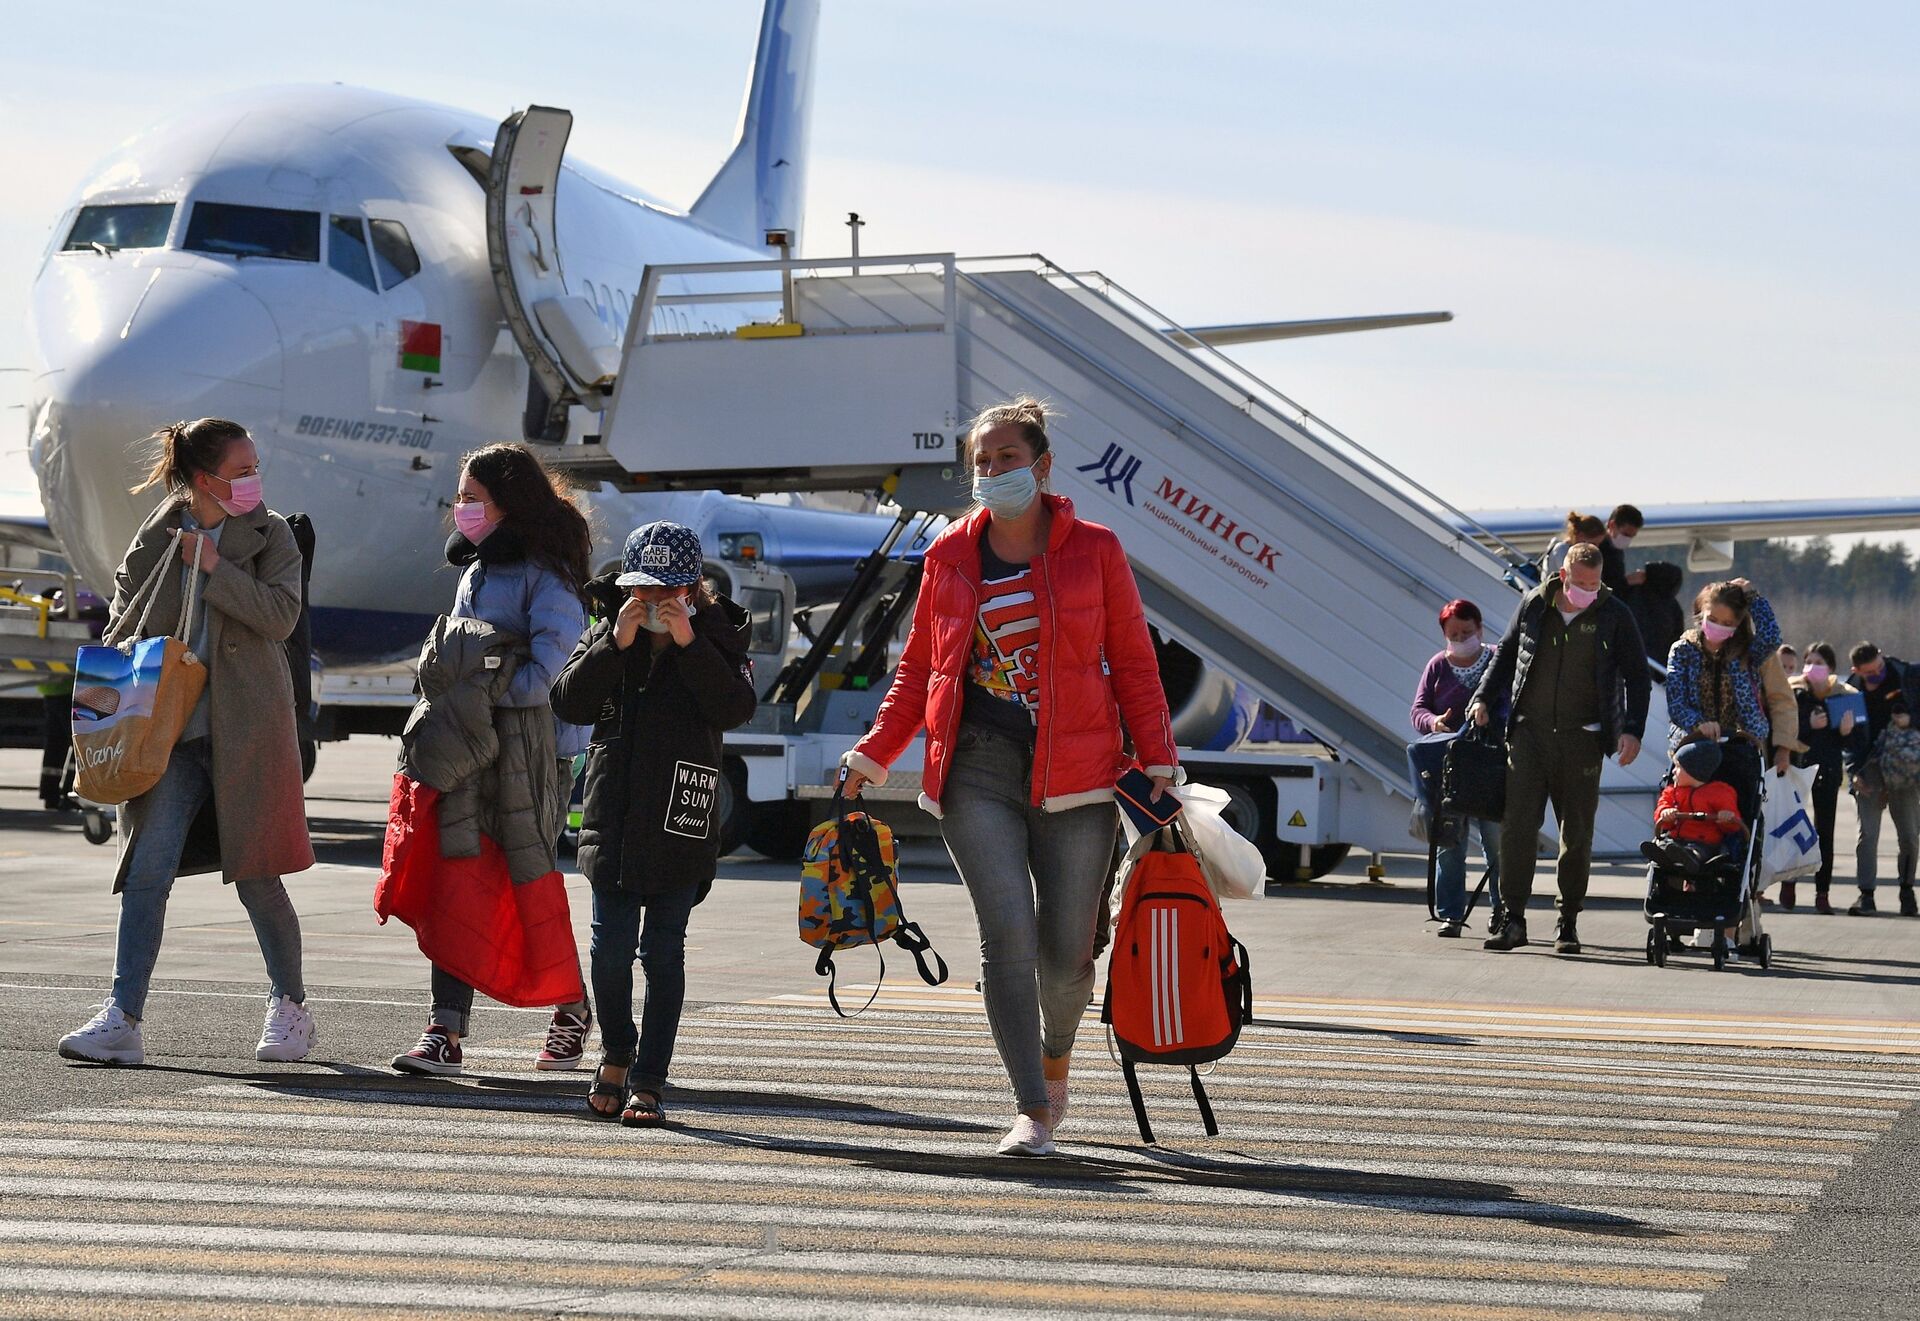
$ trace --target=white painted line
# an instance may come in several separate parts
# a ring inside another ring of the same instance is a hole
[[[1569,1128],[1583,1130],[1628,1127],[1637,1132],[1685,1134],[1719,1137],[1782,1137],[1780,1124],[1750,1124],[1582,1113],[1531,1114],[1502,1113],[1497,1125],[1533,1128]],[[381,1101],[368,1100],[374,1094],[369,1088],[341,1101],[359,1111],[381,1103],[397,1108],[435,1108],[445,1112],[450,1122],[466,1123],[465,1114],[484,1109],[575,1115],[574,1100],[562,1092],[557,1099],[504,1097],[470,1088],[469,1093],[383,1091]],[[733,1104],[688,1094],[674,1094],[675,1107],[686,1112],[752,1116],[835,1117],[851,1122],[899,1123],[900,1111],[876,1106],[819,1107],[802,1104]],[[1321,1105],[1301,1102],[1280,1109],[1290,1117],[1408,1120],[1434,1111],[1392,1107]],[[193,1090],[195,1096],[250,1104],[223,1108],[218,1113],[257,1113],[261,1105],[290,1099],[284,1090],[266,1091],[257,1087],[218,1085]],[[1799,1134],[1825,1140],[1871,1144],[1884,1136],[1884,1129],[1821,1128]],[[300,1105],[325,1105],[329,1093],[317,1088],[292,1098]],[[993,1127],[973,1117],[947,1114],[923,1117]],[[1091,1097],[1075,1092],[1075,1106],[1091,1102]],[[1233,1136],[1262,1131],[1233,1126]],[[1494,1123],[1483,1110],[1465,1112]],[[1109,1100],[1102,1103],[1118,1107],[1120,1102]]]
[[[1850,1097],[1912,1101],[1920,1098],[1920,1083],[1839,1078],[1830,1080],[1821,1075],[1764,1073],[1741,1068],[1695,1068],[1656,1065],[1627,1066],[1615,1061],[1585,1062],[1548,1058],[1528,1060],[1494,1056],[1448,1056],[1444,1064],[1412,1064],[1372,1061],[1388,1052],[1370,1052],[1367,1060],[1330,1059],[1284,1046],[1243,1040],[1236,1049],[1236,1059],[1259,1070],[1299,1069],[1329,1072],[1451,1078],[1504,1078],[1531,1082],[1551,1078],[1550,1068],[1570,1083],[1587,1073],[1621,1085],[1644,1085],[1670,1095],[1691,1087],[1702,1091]],[[738,1032],[723,1034],[682,1030],[674,1060],[725,1063],[778,1059],[795,1068],[817,1068],[818,1038],[775,1028],[757,1039],[747,1040]],[[889,1061],[907,1056],[975,1059],[997,1068],[999,1055],[988,1039],[978,1044],[891,1042],[874,1049]],[[532,1073],[532,1050],[522,1047],[463,1047],[466,1058],[525,1062]],[[795,1054],[775,1057],[768,1050],[790,1044]],[[877,1061],[866,1068],[877,1071],[888,1066]]]
[[[507,1155],[275,1146],[221,1147],[213,1144],[96,1138],[83,1140],[16,1137],[7,1142],[6,1158],[218,1162],[230,1165],[433,1172],[460,1170],[499,1176],[567,1176],[625,1181],[644,1178],[695,1179],[725,1183],[842,1188],[846,1172],[815,1163],[769,1160],[714,1161],[710,1144],[688,1148],[686,1160],[636,1154],[634,1158],[573,1158],[532,1150],[523,1155]],[[1550,1169],[1479,1162],[1397,1161],[1343,1158],[1340,1170],[1315,1173],[1361,1173],[1450,1181],[1533,1185],[1544,1181],[1581,1188],[1647,1189],[1789,1198],[1814,1197],[1824,1185],[1817,1179],[1745,1178],[1727,1174],[1648,1174],[1557,1166]],[[906,1137],[866,1136],[858,1143],[814,1139],[786,1156],[857,1156],[877,1150],[912,1155],[985,1158],[985,1142],[940,1140],[914,1134]],[[1210,1155],[1190,1159],[1197,1173],[1245,1177],[1269,1174],[1278,1185],[1293,1168]],[[1183,1161],[1130,1151],[1102,1154],[1103,1165],[1122,1164],[1143,1177],[1178,1173]],[[919,1186],[951,1187],[951,1178],[904,1171],[887,1172]],[[1048,1171],[1064,1183],[1083,1182],[1087,1176],[1065,1162]]]
[[[458,1119],[450,1123],[436,1116],[293,1115],[282,1111],[255,1112],[152,1110],[129,1108],[66,1108],[51,1117],[64,1122],[106,1125],[116,1135],[143,1125],[228,1131],[303,1132],[351,1137],[362,1134],[401,1134],[465,1139],[491,1137],[559,1147],[609,1141],[606,1127],[535,1125],[525,1120]],[[1854,1164],[1849,1154],[1784,1152],[1766,1148],[1738,1148],[1723,1142],[1696,1146],[1659,1143],[1516,1138],[1503,1136],[1489,1144],[1503,1151],[1697,1160],[1704,1168],[1723,1161],[1839,1168]],[[1287,1127],[1234,1127],[1234,1140],[1364,1147],[1441,1147],[1465,1150],[1477,1144],[1454,1134]],[[847,1122],[863,1127],[891,1128],[898,1118],[870,1112],[852,1119],[843,1111],[817,1107],[761,1108],[727,1107],[734,1116],[780,1120],[803,1119],[827,1129]],[[903,1150],[941,1150],[956,1146],[964,1153],[978,1153],[981,1144],[915,1138],[878,1139]],[[695,1143],[710,1150],[710,1139],[666,1129],[648,1139],[657,1145]],[[797,1137],[799,1132],[789,1125],[765,1130],[769,1137]],[[12,1126],[0,1122],[0,1143]],[[976,1125],[983,1133],[1000,1131],[984,1124]],[[370,1154],[370,1163],[379,1163],[378,1152]]]
[[[1271,1087],[1224,1076],[1214,1079],[1213,1087],[1243,1086],[1250,1091],[1338,1092],[1396,1096],[1416,1094],[1484,1100],[1563,1100],[1578,1106],[1596,1122],[1617,1123],[1621,1111],[1609,1111],[1605,1106],[1694,1109],[1711,1108],[1647,1095],[1591,1092],[1557,1093],[1541,1089],[1448,1087],[1432,1084],[1389,1084],[1292,1082]],[[864,1101],[899,1101],[902,1109],[934,1101],[978,1105],[986,1113],[997,1114],[1001,1103],[997,1082],[985,1087],[955,1088],[873,1084],[782,1083],[696,1075],[677,1077],[671,1085],[683,1091],[724,1091],[765,1096]],[[317,1087],[308,1094],[281,1083],[271,1090],[221,1083],[195,1093],[260,1100],[264,1094],[290,1099],[335,1099],[388,1104],[574,1112],[574,1097],[556,1092],[551,1099],[466,1088],[459,1090],[409,1092],[396,1089]],[[1830,1118],[1892,1120],[1898,1110],[1836,1106],[1806,1107],[1740,1100],[1738,1109],[1825,1121]],[[1237,1095],[1216,1108],[1225,1115],[1289,1115],[1300,1109],[1295,1103],[1239,1099]],[[1191,1093],[1174,1090],[1180,1078],[1143,1078],[1143,1093],[1155,1104],[1192,1107]],[[1074,1094],[1075,1107],[1128,1109],[1125,1096]],[[1403,1117],[1423,1112],[1419,1106],[1390,1107],[1387,1113]],[[1486,1107],[1443,1107],[1468,1114],[1484,1114]],[[1349,1113],[1348,1107],[1333,1107],[1336,1112]]]
[[[1723,1104],[1722,1094],[1736,1095],[1741,1106],[1756,1089],[1769,1094],[1772,1103],[1789,1104],[1793,1097],[1909,1102],[1920,1098],[1920,1087],[1895,1088],[1770,1081],[1761,1085],[1745,1079],[1613,1076],[1603,1080],[1616,1087],[1646,1087],[1645,1099],[1679,1105],[1691,1097],[1707,1104]],[[1297,1062],[1297,1069],[1374,1078],[1380,1086],[1463,1094],[1463,1087],[1485,1084],[1457,1082],[1400,1084],[1394,1078],[1500,1079],[1523,1085],[1529,1093],[1569,1097],[1586,1094],[1566,1084],[1583,1080],[1551,1077],[1536,1071],[1489,1068],[1458,1069],[1429,1066],[1316,1060]],[[721,1050],[705,1050],[682,1039],[674,1052],[675,1065],[694,1064],[743,1071],[780,1070],[818,1076],[819,1053],[796,1044],[793,1054],[752,1053],[741,1045]],[[934,1063],[917,1059],[910,1067],[917,1076],[999,1076],[998,1057],[991,1045],[975,1047],[902,1047],[888,1055],[918,1053],[941,1056],[969,1055],[979,1063]],[[1240,1085],[1297,1087],[1315,1083],[1338,1088],[1349,1085],[1343,1078],[1308,1080],[1275,1060],[1250,1055],[1222,1067],[1220,1077]],[[479,1058],[526,1059],[525,1052],[495,1048],[477,1048],[467,1053]],[[863,1067],[874,1072],[904,1072],[877,1061]],[[1559,1082],[1562,1087],[1544,1092],[1532,1084]],[[1811,1113],[1826,1113],[1825,1108],[1811,1101],[1805,1108]],[[758,1042],[751,1045],[762,1049],[772,1043]]]
[[[567,1239],[496,1235],[341,1231],[170,1223],[115,1226],[114,1242],[174,1246],[221,1247],[565,1260],[614,1256],[629,1264],[695,1264],[702,1253],[717,1259],[740,1256],[739,1246],[703,1247],[669,1237],[656,1241],[622,1235]],[[1750,1258],[1733,1254],[1465,1238],[1427,1238],[1378,1234],[1349,1234],[1279,1229],[1261,1231],[1258,1246],[1268,1249],[1361,1252],[1421,1258],[1520,1260],[1568,1265],[1607,1265],[1721,1272],[1742,1269]],[[804,1230],[832,1227],[906,1233],[1026,1236],[1035,1230],[1034,1220],[1008,1217],[848,1211],[831,1207],[762,1207],[674,1201],[631,1205],[654,1208],[624,1228],[689,1221]],[[1195,1227],[1047,1218],[1044,1229],[1050,1238],[1085,1240],[1091,1246],[1156,1243],[1194,1246]],[[102,1235],[96,1223],[76,1220],[0,1220],[0,1241],[100,1243]]]
[[[643,1215],[654,1203],[611,1196],[544,1196],[437,1189],[418,1191],[397,1187],[365,1189],[302,1185],[286,1181],[234,1183],[151,1180],[134,1184],[120,1178],[0,1175],[0,1193],[42,1197],[194,1204],[204,1202],[296,1208],[416,1209],[450,1215],[467,1209],[491,1215],[577,1217]],[[1781,1233],[1793,1227],[1793,1215],[1589,1203],[1579,1207],[1514,1198],[1459,1198],[1336,1191],[1294,1194],[1156,1183],[1150,1191],[1163,1223],[1175,1219],[1179,1206],[1223,1206],[1334,1212],[1354,1209],[1536,1222],[1576,1228],[1591,1225]],[[889,1171],[864,1170],[855,1184],[844,1171],[831,1171],[831,1200],[854,1201],[867,1189],[941,1196],[963,1191],[952,1178],[905,1179]],[[1019,1195],[1070,1205],[1078,1199],[1110,1193],[1108,1182],[1090,1188],[1086,1180],[1040,1183],[1034,1169],[1018,1182]]]

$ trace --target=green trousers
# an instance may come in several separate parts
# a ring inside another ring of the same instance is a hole
[[[1515,724],[1509,737],[1509,772],[1501,841],[1500,882],[1503,903],[1508,913],[1522,918],[1534,882],[1538,835],[1544,823],[1546,806],[1552,805],[1559,826],[1559,849],[1557,862],[1558,906],[1563,916],[1571,917],[1582,909],[1588,888],[1594,827],[1603,761],[1600,734],[1583,730],[1551,732],[1530,721]]]

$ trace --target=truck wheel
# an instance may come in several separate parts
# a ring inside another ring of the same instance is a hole
[[[723,857],[736,852],[745,842],[753,809],[747,794],[747,777],[745,767],[736,759],[725,760],[723,772],[719,780],[715,807],[720,839],[720,852]]]
[[[811,826],[807,805],[801,801],[785,800],[749,805],[744,839],[746,846],[772,860],[786,862],[801,859]]]

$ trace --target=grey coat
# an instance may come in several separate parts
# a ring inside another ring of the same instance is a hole
[[[207,657],[213,796],[195,823],[177,871],[181,875],[220,870],[228,882],[287,875],[310,868],[315,862],[307,826],[291,681],[284,644],[300,614],[302,557],[285,519],[263,507],[225,520],[219,546],[219,564],[200,584],[207,606]],[[160,554],[180,555],[167,533],[180,527],[185,501],[173,500],[161,504],[140,528],[116,572],[109,628],[118,626],[134,592],[148,579]],[[145,635],[162,635],[176,624],[182,604],[182,573],[163,574]],[[122,889],[133,845],[144,826],[145,795],[120,808],[122,848],[114,889]]]
[[[399,772],[442,793],[438,806],[442,857],[478,857],[483,833],[501,846],[515,885],[534,881],[557,868],[556,847],[569,789],[559,771],[551,709],[546,705],[509,707],[500,705],[524,656],[525,641],[477,618],[440,617],[423,647],[419,667],[421,695],[403,733]]]

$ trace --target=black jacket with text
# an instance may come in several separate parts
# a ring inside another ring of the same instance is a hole
[[[747,653],[750,624],[746,611],[728,599],[718,597],[712,605],[698,607],[692,619],[693,642],[654,652],[644,630],[624,652],[613,642],[613,609],[590,628],[553,684],[551,704],[559,719],[593,727],[584,780],[584,810],[577,857],[582,872],[592,884],[655,894],[698,885],[704,893],[715,875],[719,850],[723,734],[752,717],[758,703]],[[611,605],[622,597],[606,578],[590,585],[590,594]]]

